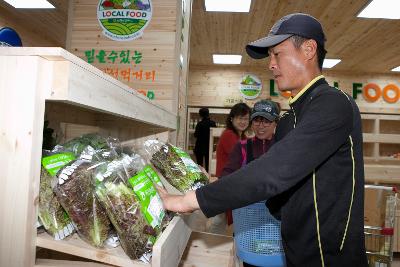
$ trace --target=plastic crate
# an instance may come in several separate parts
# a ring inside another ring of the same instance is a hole
[[[269,212],[264,202],[259,202],[233,211],[234,238],[238,257],[243,261],[252,265],[270,267],[279,267],[286,266],[280,231],[280,222],[273,217]]]

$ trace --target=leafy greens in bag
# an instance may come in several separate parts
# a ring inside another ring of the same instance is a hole
[[[46,231],[50,234],[57,240],[63,239],[74,232],[74,228],[69,217],[58,201],[52,189],[52,185],[51,184],[57,171],[62,167],[75,159],[75,157],[72,153],[64,152],[62,151],[63,147],[59,147],[51,151],[43,151],[44,156],[42,159],[42,164],[40,182],[39,200],[38,211],[38,216]]]
[[[194,190],[203,186],[209,182],[207,177],[185,151],[168,143],[164,144],[156,140],[147,140],[144,145],[145,150],[151,158],[150,160],[153,164],[169,182],[173,186],[183,193],[189,190]]]
[[[137,259],[150,250],[152,245],[155,241],[158,231],[151,226],[145,219],[141,210],[141,205],[137,200],[133,191],[126,184],[128,178],[134,175],[137,170],[133,164],[132,159],[127,155],[123,155],[122,157],[106,164],[96,168],[96,177],[97,181],[96,192],[97,197],[105,208],[108,215],[119,236],[122,247],[128,256],[132,259]]]
[[[70,217],[73,222],[76,229],[81,238],[90,244],[96,247],[102,247],[105,240],[107,239],[110,228],[110,222],[105,211],[98,201],[95,197],[93,175],[95,165],[91,161],[79,159],[64,167],[58,174],[57,177],[57,181],[53,189],[56,194],[59,201]]]

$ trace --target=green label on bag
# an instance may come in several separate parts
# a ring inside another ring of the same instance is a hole
[[[73,153],[65,152],[67,153],[62,153],[49,156],[42,158],[42,165],[48,172],[51,176],[55,176],[59,170],[70,162],[76,159]]]
[[[160,226],[164,216],[165,216],[165,212],[163,208],[162,202],[152,182],[143,169],[142,171],[128,180],[132,187],[135,194],[139,200],[142,208],[142,212],[144,215],[148,223],[153,227]]]
[[[190,172],[202,172],[198,166],[191,158],[186,152],[181,149],[177,147],[173,146],[173,149],[182,160],[184,164]]]
[[[154,183],[158,185],[159,186],[163,187],[163,184],[162,184],[160,179],[158,175],[154,169],[149,165],[146,165],[143,169],[143,170],[152,181]]]

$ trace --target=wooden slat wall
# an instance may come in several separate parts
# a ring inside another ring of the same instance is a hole
[[[173,0],[152,0],[152,18],[150,23],[145,30],[143,36],[138,39],[130,41],[120,42],[109,39],[102,34],[102,30],[98,22],[96,15],[98,0],[88,0],[84,1],[74,0],[72,6],[72,11],[69,15],[68,43],[67,49],[87,61],[84,51],[95,49],[97,53],[100,50],[104,50],[108,53],[114,51],[130,50],[132,54],[136,50],[142,54],[142,62],[136,65],[132,64],[101,64],[96,61],[92,64],[100,69],[107,67],[123,69],[130,67],[131,69],[147,71],[156,70],[155,82],[143,78],[142,80],[136,80],[131,77],[130,81],[119,78],[120,80],[135,89],[151,90],[155,92],[155,102],[160,104],[175,113],[176,109],[173,102],[177,88],[175,73],[177,66],[176,46],[177,24],[177,18],[180,18],[178,13],[178,3],[181,1]]]
[[[256,101],[262,98],[270,98],[270,91],[269,93],[271,75],[268,68],[230,67],[191,66],[189,77],[188,106],[208,106],[219,107],[224,106],[224,100],[227,98],[241,98],[239,90],[239,84],[241,77],[247,73],[252,73],[258,76],[262,81],[263,85],[263,89],[260,97],[255,100],[245,102],[251,105]],[[366,74],[352,74],[324,71],[324,75],[332,86],[335,81],[339,83],[339,88],[351,95],[353,83],[361,83],[365,86],[368,83],[373,82],[379,85],[382,90],[384,86],[390,83],[400,86],[400,80],[398,75]],[[370,112],[377,113],[389,113],[400,114],[400,101],[394,104],[390,104],[381,99],[376,102],[372,103],[365,101],[360,93],[356,100],[362,112],[366,113]],[[280,96],[271,98],[274,100],[280,102],[283,108],[287,108],[287,100]],[[278,92],[277,86],[275,84],[275,91]]]

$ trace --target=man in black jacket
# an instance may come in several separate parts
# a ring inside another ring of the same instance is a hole
[[[209,171],[209,152],[210,130],[211,127],[216,127],[216,123],[210,119],[209,114],[209,108],[200,108],[199,113],[201,120],[197,124],[195,128],[194,136],[196,139],[196,141],[194,149],[194,153],[196,157],[196,160],[198,164],[204,167],[207,172]]]
[[[305,14],[297,13],[285,16],[276,23],[266,37],[251,43],[246,47],[247,53],[254,58],[270,57],[269,67],[280,90],[290,90],[293,96],[289,102],[292,111],[278,124],[277,141],[267,153],[239,170],[213,183],[194,191],[189,191],[183,196],[174,196],[161,192],[165,207],[171,210],[186,212],[200,208],[206,216],[210,217],[229,209],[234,209],[284,194],[280,205],[281,227],[287,266],[367,266],[363,228],[364,177],[360,112],[356,104],[351,98],[341,91],[328,85],[321,73],[322,63],[326,53],[324,48],[325,38],[321,24],[313,17]]]

